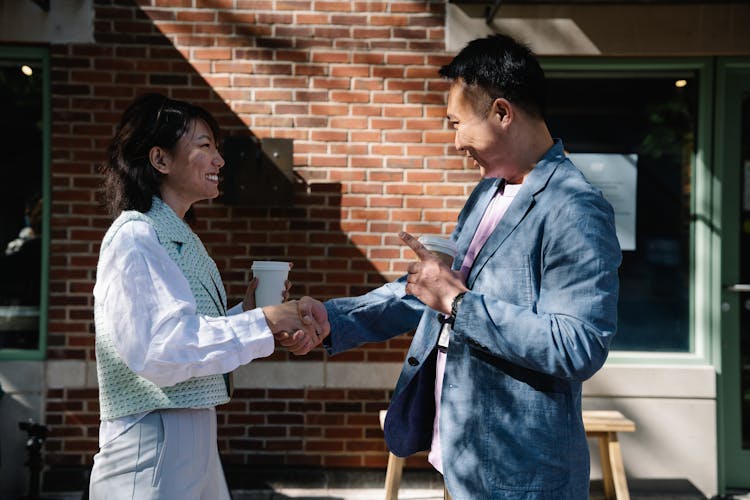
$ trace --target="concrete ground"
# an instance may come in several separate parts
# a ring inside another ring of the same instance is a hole
[[[233,500],[384,500],[384,490],[380,488],[322,488],[312,489],[290,488],[282,488],[275,490],[237,491],[233,491]],[[641,487],[631,487],[631,500],[707,500],[705,496],[695,490],[688,488],[679,488],[673,489],[655,486],[645,490]],[[441,489],[402,488],[399,493],[399,500],[443,500],[443,493]],[[724,497],[714,497],[714,500],[750,500],[750,494],[738,494]],[[604,500],[603,492],[596,489],[595,483],[591,493],[590,500]]]
[[[224,470],[231,486],[233,500],[383,500],[385,496],[384,487],[385,473],[381,470],[361,470],[357,471],[329,469],[267,469],[259,468],[250,473],[244,468],[234,469],[230,466]],[[627,478],[631,500],[709,500],[686,479],[649,479]],[[407,469],[404,473],[399,494],[400,500],[443,500],[442,476],[431,470]],[[82,500],[87,497],[80,490],[55,493],[47,491],[41,497],[47,500]],[[604,500],[601,480],[592,480],[589,500]],[[735,494],[712,498],[711,500],[750,500],[750,494],[737,492]]]
[[[284,488],[274,491],[233,491],[233,500],[349,500],[383,500],[385,491],[381,488],[347,488],[315,489]],[[399,500],[443,500],[443,490],[426,489],[403,489],[399,494]]]
[[[277,486],[272,489],[260,490],[233,490],[233,500],[384,500],[384,487],[374,487],[370,485],[358,488],[350,486],[332,487],[320,486],[312,488],[289,487]],[[631,500],[707,500],[705,496],[686,480],[645,480],[631,479],[629,483]],[[399,500],[443,500],[442,486],[432,485],[428,487],[402,487],[399,492]],[[591,485],[591,493],[590,500],[604,500],[604,496],[601,481],[594,480]],[[732,496],[721,500],[750,500],[750,496]]]
[[[298,488],[280,488],[275,490],[233,491],[233,500],[384,500],[384,488],[316,488],[312,489]],[[632,500],[706,500],[706,497],[686,483],[677,481],[644,481],[633,480],[630,490]],[[443,500],[443,495],[442,489],[432,488],[427,489],[415,488],[402,488],[399,492],[399,500]],[[590,500],[604,500],[600,482],[595,481],[592,485]],[[750,496],[740,496],[726,497],[726,500],[750,500]]]
[[[371,487],[353,487],[314,487],[310,488],[288,487],[276,487],[272,489],[238,490],[232,491],[233,500],[384,500],[384,489]],[[689,483],[671,480],[630,480],[630,500],[708,500],[705,496],[693,488]],[[443,492],[441,488],[420,488],[402,488],[399,492],[399,500],[443,500]],[[42,498],[46,500],[82,500],[81,492],[70,492],[62,494],[45,494]],[[590,500],[604,500],[600,482],[593,481]],[[711,500],[750,500],[750,494],[738,493],[730,496],[715,497]]]

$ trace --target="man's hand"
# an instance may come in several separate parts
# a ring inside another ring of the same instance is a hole
[[[417,254],[418,261],[409,264],[406,289],[406,293],[416,297],[430,308],[445,314],[450,314],[452,301],[459,293],[468,291],[459,272],[453,271],[427,249],[415,238],[407,232],[400,232],[398,237]]]
[[[330,334],[330,326],[328,319],[327,312],[323,303],[308,296],[304,296],[298,302],[298,314],[303,324],[310,325],[314,328],[317,338],[317,346]]]
[[[315,346],[315,339],[309,334],[302,330],[299,330],[291,334],[285,331],[278,332],[273,334],[276,343],[285,348],[292,353],[299,356],[309,353]]]
[[[288,302],[278,305],[264,307],[263,311],[268,325],[272,332],[277,343],[296,355],[304,355],[320,344],[325,337],[330,333],[330,329],[325,308],[322,303],[310,297],[304,297],[300,300]]]

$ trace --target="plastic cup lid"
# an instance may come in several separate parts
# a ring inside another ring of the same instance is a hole
[[[446,254],[454,257],[457,255],[458,249],[456,243],[450,239],[429,235],[423,235],[417,240],[421,243],[429,250]]]
[[[254,261],[252,265],[251,269],[256,270],[278,270],[289,271],[289,262],[273,261]]]

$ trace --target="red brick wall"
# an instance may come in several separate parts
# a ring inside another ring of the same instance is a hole
[[[216,115],[226,132],[294,139],[294,166],[301,179],[292,208],[231,208],[216,202],[199,204],[196,229],[223,273],[231,303],[241,298],[253,258],[293,260],[293,296],[309,294],[319,298],[357,294],[399,275],[412,257],[395,236],[402,229],[418,234],[450,232],[457,212],[478,176],[453,152],[452,133],[444,124],[446,83],[437,77],[437,68],[451,58],[444,51],[444,1],[166,0],[141,1],[95,0],[95,44],[52,46],[52,226],[48,358],[94,360],[92,294],[99,243],[109,221],[97,198],[101,177],[96,169],[122,110],[137,94],[159,91],[203,105]],[[388,404],[387,390],[244,390],[219,412],[221,449],[230,463],[277,463],[337,466],[383,466],[387,460],[376,413]],[[96,390],[48,390],[46,415],[53,432],[46,446],[48,464],[89,464],[97,446],[98,423]],[[337,356],[332,361],[402,361],[409,339],[405,336]],[[317,349],[308,359],[322,360],[325,354]],[[287,360],[283,351],[270,359]]]

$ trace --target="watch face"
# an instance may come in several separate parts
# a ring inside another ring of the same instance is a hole
[[[464,296],[466,292],[461,292],[454,298],[452,303],[451,310],[451,318],[455,318],[457,311]]]

